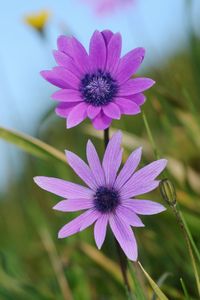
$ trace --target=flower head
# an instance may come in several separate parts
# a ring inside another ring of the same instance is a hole
[[[119,132],[113,136],[108,145],[105,152],[102,164],[99,159],[98,154],[90,140],[87,144],[87,155],[88,165],[72,152],[66,151],[66,156],[69,164],[75,172],[85,183],[88,187],[83,186],[70,182],[55,178],[47,177],[35,177],[34,180],[41,188],[64,198],[64,199],[54,206],[55,210],[66,212],[83,210],[87,210],[60,229],[58,234],[59,238],[64,238],[81,231],[85,229],[94,223],[94,235],[97,246],[100,250],[105,238],[108,223],[112,231],[124,252],[130,260],[137,261],[137,244],[131,226],[136,227],[143,227],[144,225],[138,215],[150,215],[159,213],[166,210],[161,204],[147,200],[139,200],[137,196],[144,194],[153,190],[159,185],[159,181],[155,178],[162,172],[168,162],[164,159],[157,160],[137,171],[136,170],[140,161],[142,152],[141,148],[136,149],[129,157],[122,169],[118,171],[122,160],[121,137],[121,133]]]
[[[41,75],[48,81],[61,89],[57,91],[51,97],[59,103],[55,111],[58,115],[67,119],[67,128],[74,127],[88,117],[92,120],[93,126],[97,129],[102,130],[109,127],[113,119],[120,119],[122,114],[133,115],[140,113],[140,107],[145,101],[145,97],[142,92],[151,87],[155,82],[148,78],[130,78],[136,72],[144,58],[145,50],[142,48],[136,48],[121,58],[120,59],[122,43],[120,33],[115,34],[108,30],[101,32],[95,31],[90,42],[89,56],[85,49],[79,41],[75,37],[60,36],[58,39],[58,50],[53,52],[58,66],[48,71],[42,71]]]
[[[43,10],[41,11],[40,11],[36,14],[31,14],[26,16],[24,20],[26,24],[27,24],[38,31],[38,32],[42,33],[47,22],[49,20],[50,14],[47,10]]]
[[[109,13],[110,13],[117,9],[124,8],[133,3],[135,1],[133,0],[83,0],[83,1],[88,3],[93,7],[94,7],[95,12],[99,15],[103,15]]]

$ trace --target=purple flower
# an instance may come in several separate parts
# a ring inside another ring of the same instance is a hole
[[[132,0],[83,0],[83,2],[85,2],[91,5],[95,10],[98,15],[102,15],[107,13],[112,12],[116,9],[118,8],[122,8],[126,7],[136,1]]]
[[[88,117],[92,120],[93,126],[100,131],[109,127],[113,119],[120,119],[122,114],[133,115],[140,113],[140,107],[145,101],[145,97],[142,92],[151,87],[154,83],[153,79],[145,78],[130,78],[136,72],[144,58],[145,52],[144,48],[137,48],[131,51],[120,59],[122,43],[120,33],[113,34],[109,29],[102,32],[95,31],[90,42],[89,56],[85,49],[79,41],[75,37],[60,36],[58,39],[58,50],[54,52],[54,57],[58,65],[51,70],[41,72],[41,75],[48,81],[61,89],[52,95],[53,99],[59,102],[56,111],[58,115],[67,119],[67,128],[74,127]]]
[[[70,182],[55,178],[47,177],[35,177],[34,181],[42,188],[66,199],[61,201],[53,209],[66,212],[72,211],[87,210],[60,229],[58,236],[60,238],[64,238],[81,231],[85,229],[94,223],[94,235],[97,246],[100,249],[104,241],[106,233],[107,225],[109,224],[114,235],[128,258],[133,261],[137,260],[137,244],[131,226],[136,227],[143,227],[144,225],[138,215],[150,215],[162,212],[165,208],[161,204],[147,200],[139,200],[137,196],[144,194],[153,190],[159,185],[159,181],[155,178],[162,172],[168,162],[164,159],[157,160],[137,171],[136,170],[140,161],[142,152],[141,148],[136,149],[129,157],[122,169],[118,171],[122,160],[122,149],[120,148],[122,135],[118,131],[110,141],[105,152],[102,165],[94,146],[89,139],[87,145],[87,155],[88,165],[72,152],[66,151],[67,160],[69,164],[75,172],[85,183],[88,187],[83,186]]]

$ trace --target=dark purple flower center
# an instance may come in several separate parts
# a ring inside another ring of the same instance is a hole
[[[96,209],[102,213],[106,213],[114,211],[119,204],[120,202],[119,193],[115,190],[112,188],[103,187],[99,187],[96,192],[96,193],[94,197],[94,204]]]
[[[116,95],[118,90],[118,86],[116,82],[111,76],[108,72],[104,72],[100,70],[99,69],[96,73],[90,74],[86,74],[82,80],[81,79],[80,91],[82,94],[83,98],[85,102],[94,106],[100,106],[105,105],[112,101]]]

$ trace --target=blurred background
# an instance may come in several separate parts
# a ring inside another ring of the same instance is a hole
[[[70,130],[65,130],[65,120],[57,117],[54,113],[54,104],[50,97],[55,88],[43,80],[39,74],[40,70],[49,69],[55,65],[51,51],[56,48],[56,37],[61,34],[74,35],[87,47],[91,35],[95,29],[108,29],[121,32],[123,39],[123,54],[135,47],[141,46],[146,48],[146,56],[139,74],[156,79],[156,84],[147,94],[147,101],[143,107],[146,115],[160,155],[169,159],[168,173],[176,188],[178,200],[197,247],[200,248],[200,199],[200,100],[200,4],[199,0],[170,0],[166,1],[154,0],[149,1],[141,0],[127,1],[126,6],[116,0],[116,5],[108,6],[100,4],[101,0],[62,0],[58,1],[48,0],[36,1],[8,0],[1,3],[0,18],[0,35],[1,39],[0,56],[0,126],[25,133],[34,136],[60,150],[69,149],[85,159],[85,147],[87,139],[92,136],[99,152],[103,153],[102,134],[94,131],[88,121]],[[65,178],[69,180],[78,180],[68,166],[53,158],[43,157],[36,151],[29,150],[33,155],[27,153],[1,139],[0,148],[0,299],[70,299],[70,293],[76,300],[105,299],[125,299],[122,283],[116,264],[116,253],[109,249],[109,236],[101,252],[95,251],[92,230],[90,229],[64,240],[57,240],[57,231],[66,222],[72,218],[72,214],[68,215],[51,211],[58,198],[41,191],[34,184],[32,178],[37,175],[45,175]],[[154,217],[142,218],[147,228],[137,230],[136,234],[139,245],[139,259],[154,279],[164,278],[162,287],[169,299],[184,299],[180,279],[183,278],[192,299],[198,299],[191,265],[182,236],[172,213],[169,208],[166,213]],[[144,152],[142,165],[155,158],[141,115],[135,117],[123,116],[121,120],[113,123],[112,130],[122,129],[124,136],[125,158],[136,147],[142,144]],[[159,191],[149,194],[151,200],[162,201]],[[152,293],[146,286],[147,299],[151,299]],[[0,130],[0,137],[6,138]]]

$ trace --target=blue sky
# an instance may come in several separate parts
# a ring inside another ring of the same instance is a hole
[[[53,61],[51,53],[52,49],[56,47],[56,37],[63,32],[63,29],[70,31],[80,39],[83,44],[87,47],[92,32],[96,29],[103,29],[108,28],[114,31],[121,31],[123,38],[123,52],[126,52],[134,47],[141,46],[147,48],[147,55],[144,63],[144,67],[162,63],[174,51],[184,45],[186,36],[186,23],[185,4],[187,0],[137,0],[135,5],[125,11],[116,13],[102,18],[96,16],[89,7],[81,3],[81,0],[31,0],[27,1],[23,0],[8,0],[1,3],[0,20],[0,35],[1,39],[0,58],[0,108],[0,126],[3,126],[23,131],[27,133],[34,133],[34,129],[41,116],[50,104],[50,95],[53,89],[39,75],[40,70],[49,68],[53,65]],[[25,25],[22,20],[24,15],[32,12],[36,12],[41,9],[49,9],[52,13],[52,17],[47,29],[47,42],[42,41],[33,30]],[[8,145],[0,140],[0,162],[1,166],[0,177],[5,179],[12,174],[18,165],[19,160],[15,157],[21,153],[16,151],[13,146]],[[195,23],[198,23],[200,7],[200,0],[194,1],[194,9]]]

